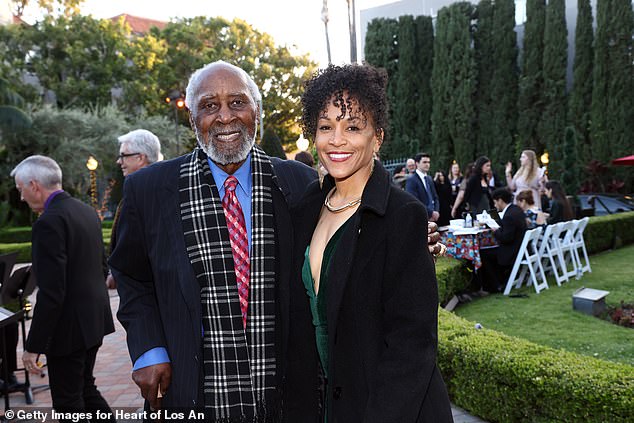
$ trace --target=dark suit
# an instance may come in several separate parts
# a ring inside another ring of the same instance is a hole
[[[107,405],[95,387],[92,372],[97,351],[102,342],[103,336],[114,331],[114,327],[107,293],[104,282],[105,274],[103,241],[100,221],[94,209],[63,192],[54,197],[48,207],[34,224],[32,232],[32,252],[33,268],[38,286],[37,300],[26,346],[27,351],[46,354],[50,379],[51,394],[54,408],[59,411],[72,410],[109,410]]]
[[[490,291],[500,291],[504,285],[517,256],[525,233],[527,229],[526,219],[524,213],[521,208],[511,203],[506,210],[501,222],[500,228],[494,232],[494,236],[498,244],[498,248],[486,249],[481,250],[481,254],[483,262],[483,269],[485,280],[485,288]]]
[[[127,331],[128,348],[133,363],[147,351],[156,347],[165,347],[171,360],[172,373],[171,385],[162,401],[165,408],[179,407],[196,408],[202,406],[201,321],[202,316],[199,284],[193,272],[182,227],[178,190],[181,164],[189,160],[187,155],[172,160],[160,162],[127,176],[124,187],[124,201],[117,229],[117,243],[109,262],[117,283],[121,301],[117,316]],[[293,203],[307,184],[316,178],[316,171],[298,162],[271,159],[280,185],[272,187],[277,252],[276,273],[278,302],[277,325],[278,350],[282,369],[285,355],[285,344],[288,337],[288,321],[284,317],[288,312],[288,282],[290,277],[292,232],[287,202]],[[277,374],[281,384],[282,370]]]
[[[432,179],[429,175],[425,175],[425,180],[428,190],[426,188],[419,174],[415,172],[411,177],[407,179],[405,190],[411,194],[425,205],[429,216],[434,211],[439,212],[440,206],[438,195],[435,188],[435,185]]]
[[[329,373],[326,396],[329,423],[450,422],[452,418],[447,392],[436,363],[437,345],[438,294],[433,261],[427,247],[427,217],[424,207],[414,198],[391,184],[390,175],[377,163],[364,191],[360,207],[347,224],[332,260],[328,277],[327,302]],[[308,310],[308,299],[300,275],[306,247],[310,242],[326,194],[333,186],[333,179],[327,176],[322,190],[317,183],[312,184],[298,209],[293,213],[296,232],[294,254],[295,278],[291,287],[291,328],[289,354],[288,390],[313,398],[316,404],[318,385],[318,361],[315,343],[315,334]]]

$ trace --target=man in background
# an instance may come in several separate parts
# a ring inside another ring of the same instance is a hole
[[[124,177],[125,177],[145,167],[162,159],[161,146],[158,137],[148,130],[142,129],[137,129],[118,137],[119,149],[119,154],[117,157],[117,163],[121,168]],[[110,243],[110,254],[113,251],[116,243],[116,228],[119,218],[121,207],[121,202],[117,207],[113,221]],[[106,284],[109,289],[116,289],[116,282],[109,271],[106,281]]]
[[[439,217],[439,208],[440,210],[439,199],[432,178],[428,174],[431,166],[430,155],[426,153],[419,153],[414,158],[417,168],[415,174],[407,180],[405,189],[426,206],[429,220],[433,222],[437,221]]]
[[[15,167],[11,173],[21,197],[39,217],[32,227],[32,268],[36,278],[38,287],[37,299],[24,354],[22,358],[26,370],[39,375],[42,371],[37,359],[40,353],[46,355],[53,408],[58,412],[71,413],[111,413],[110,408],[94,384],[93,371],[98,350],[105,335],[114,332],[114,328],[107,291],[104,285],[106,270],[100,218],[93,208],[73,198],[62,189],[62,171],[56,162],[48,157],[36,155],[28,157]]]

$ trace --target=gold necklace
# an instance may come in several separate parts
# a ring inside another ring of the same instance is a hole
[[[333,187],[326,197],[324,202],[324,206],[332,213],[338,213],[343,211],[349,208],[354,207],[361,202],[361,197],[360,197],[349,202],[348,203],[338,207],[333,207],[330,203],[330,199],[336,190],[336,187]]]

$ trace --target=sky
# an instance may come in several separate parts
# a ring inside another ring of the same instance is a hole
[[[135,0],[85,0],[81,7],[82,14],[90,14],[96,18],[107,18],[124,13],[166,21],[173,17],[221,16],[230,20],[237,17],[244,20],[255,28],[272,35],[276,43],[282,45],[295,46],[294,52],[307,53],[321,66],[328,65],[324,25],[321,19],[323,0],[231,0],[227,1],[209,0],[181,0],[177,1]],[[328,0],[329,20],[328,26],[333,64],[349,62],[349,42],[346,0]],[[356,0],[357,18],[360,9],[393,2],[396,0]]]

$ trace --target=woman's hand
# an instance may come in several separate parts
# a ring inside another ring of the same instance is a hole
[[[505,172],[506,174],[510,174],[512,171],[512,164],[509,160],[509,162],[507,162],[505,168]]]

